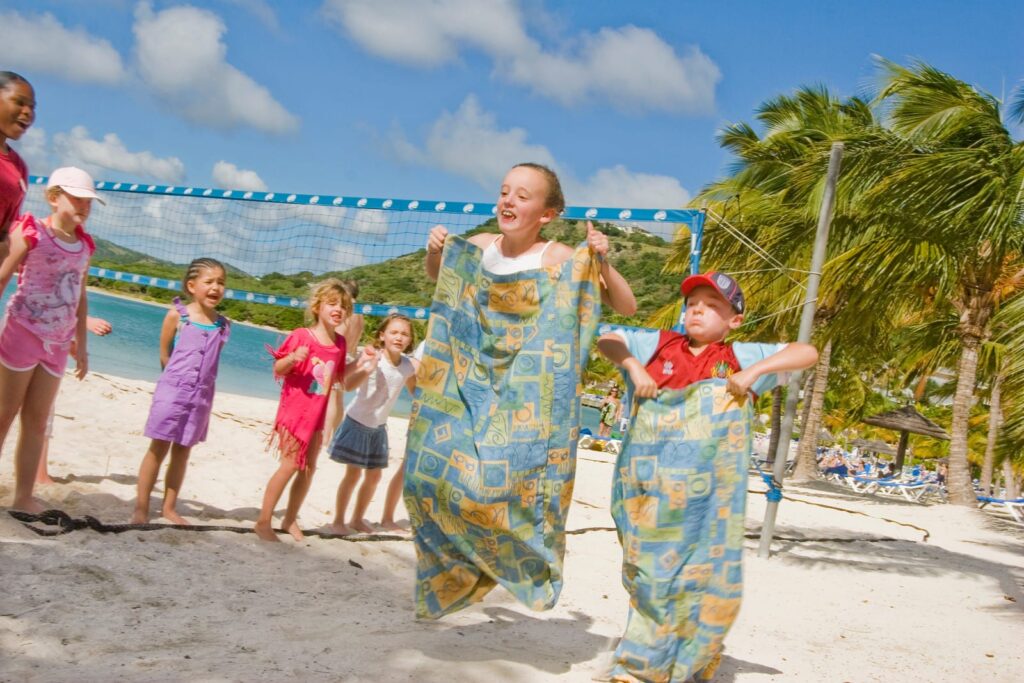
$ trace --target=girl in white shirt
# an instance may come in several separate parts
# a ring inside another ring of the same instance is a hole
[[[332,532],[341,535],[356,533],[372,533],[376,530],[363,518],[388,462],[387,418],[401,392],[403,385],[412,393],[416,384],[414,364],[404,353],[412,346],[414,336],[411,321],[407,316],[395,313],[384,318],[377,329],[374,342],[380,351],[372,360],[367,361],[369,374],[346,410],[346,414],[329,447],[330,459],[347,465],[345,474],[338,487],[335,518],[331,526]],[[345,521],[346,511],[360,478],[362,479],[349,523]]]

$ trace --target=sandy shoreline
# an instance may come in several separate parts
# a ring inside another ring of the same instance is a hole
[[[251,534],[163,530],[102,534],[86,530],[51,538],[39,537],[0,511],[0,668],[2,681],[237,681],[294,679],[304,681],[588,681],[600,674],[625,621],[627,602],[619,575],[621,556],[608,512],[611,455],[581,450],[569,529],[597,529],[568,536],[565,588],[558,606],[546,613],[531,612],[497,589],[483,603],[434,623],[414,620],[411,597],[415,557],[409,541],[358,542],[310,537],[303,543],[262,544]],[[779,542],[772,560],[756,558],[756,538],[747,540],[745,600],[739,618],[728,638],[719,681],[1015,681],[1024,667],[1024,529],[994,514],[942,505],[926,506],[854,494],[826,484],[788,489],[779,516]],[[50,470],[61,482],[38,490],[38,495],[74,516],[92,515],[107,523],[128,522],[133,504],[136,470],[148,442],[142,435],[152,384],[92,374],[83,382],[65,381],[58,400]],[[196,447],[182,493],[182,514],[195,523],[252,527],[266,482],[277,463],[264,448],[276,402],[221,393],[217,397],[208,442]],[[329,522],[342,467],[323,457],[300,521],[306,529]],[[11,504],[14,432],[0,458],[0,507]],[[390,479],[404,446],[404,420],[390,421],[393,460],[383,481]],[[757,533],[764,510],[764,496],[750,495],[747,532]],[[896,522],[923,527],[931,535],[925,544],[922,532]],[[378,516],[383,487],[370,510]]]

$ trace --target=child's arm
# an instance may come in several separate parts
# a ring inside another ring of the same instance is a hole
[[[765,375],[805,369],[812,366],[817,362],[818,354],[814,346],[804,343],[789,343],[779,351],[730,376],[727,381],[727,390],[735,396],[740,397],[745,395],[759,378]]]
[[[641,398],[652,398],[656,396],[658,389],[657,384],[651,377],[642,363],[630,353],[623,339],[614,333],[606,333],[598,339],[597,346],[603,355],[615,364],[623,368],[627,371],[634,386],[634,396]]]
[[[429,233],[426,247],[425,266],[426,274],[431,280],[436,281],[440,268],[442,253],[445,240],[448,234],[447,229],[441,225],[436,225]]]
[[[161,329],[159,344],[160,362],[162,370],[166,367],[172,351],[174,338],[180,321],[180,315],[176,309],[172,307],[165,316]]]
[[[370,345],[366,345],[359,356],[350,364],[346,366],[346,370],[344,378],[344,386],[345,390],[351,390],[356,388],[377,368],[377,364],[379,360],[379,355],[375,349]],[[350,372],[349,368],[354,366],[356,369]]]
[[[309,346],[302,345],[297,347],[289,353],[276,360],[273,367],[274,375],[280,377],[289,374],[296,364],[300,363],[309,357]]]
[[[8,241],[10,245],[10,248],[7,256],[0,265],[0,294],[5,290],[14,272],[16,272],[24,260],[29,250],[29,246],[19,227],[15,227],[9,235]]]
[[[587,240],[590,247],[597,255],[601,263],[602,295],[602,302],[610,306],[617,312],[623,315],[630,316],[636,314],[637,306],[635,297],[628,282],[622,276],[606,259],[609,248],[609,244],[607,236],[595,229],[589,220],[587,226]]]
[[[80,300],[77,311],[77,319],[74,352],[76,366],[75,377],[81,381],[86,376],[88,369],[87,336],[88,336],[87,323],[88,313],[87,290],[82,285],[80,296]],[[82,284],[86,283],[87,269],[83,275]]]

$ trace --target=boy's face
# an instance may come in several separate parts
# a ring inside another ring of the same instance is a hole
[[[730,331],[739,327],[743,320],[743,315],[736,312],[731,305],[721,294],[711,287],[699,286],[692,290],[686,300],[684,323],[686,334],[692,345],[697,347],[723,340]]]

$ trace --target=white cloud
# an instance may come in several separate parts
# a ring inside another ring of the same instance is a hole
[[[482,110],[475,96],[469,95],[455,113],[444,112],[432,126],[421,150],[398,133],[390,145],[401,160],[437,168],[474,181],[486,189],[495,191],[508,169],[517,162],[530,161],[556,167],[554,157],[545,146],[527,143],[527,131],[521,128],[499,129],[494,113]]]
[[[68,29],[49,13],[38,15],[24,15],[12,10],[0,13],[0,43],[3,47],[3,58],[4,68],[28,70],[34,72],[53,74],[77,82],[113,85],[125,80],[125,71],[120,55],[108,41],[91,35],[82,28]]]
[[[87,129],[82,126],[76,126],[67,133],[58,133],[53,136],[53,151],[61,165],[76,165],[88,170],[99,179],[104,175],[101,171],[113,171],[126,174],[132,177],[139,177],[173,184],[182,182],[185,177],[185,167],[182,161],[176,157],[159,158],[149,151],[133,152],[128,150],[116,134],[108,133],[100,140],[92,139]]]
[[[422,67],[434,67],[457,60],[463,47],[484,53],[493,60],[496,75],[566,105],[588,100],[604,100],[623,110],[655,110],[706,114],[714,109],[715,87],[722,75],[716,64],[696,46],[688,46],[681,55],[652,30],[629,25],[567,38],[552,37],[551,41],[568,47],[559,51],[549,50],[528,34],[518,0],[496,0],[488,3],[477,0],[325,0],[321,8],[326,18],[371,53],[387,59]]]
[[[298,119],[276,100],[267,89],[226,61],[227,48],[222,39],[226,29],[222,20],[212,12],[189,6],[178,6],[154,13],[148,3],[141,3],[137,10],[134,28],[138,71],[141,78],[163,102],[187,120],[209,126],[228,129],[240,126],[250,126],[272,133],[285,133],[298,128]]]
[[[514,164],[529,161],[546,165],[558,172],[568,203],[575,205],[640,208],[674,208],[684,206],[690,199],[690,194],[674,177],[630,171],[623,165],[600,169],[586,180],[578,180],[570,170],[561,166],[547,147],[529,142],[527,130],[520,128],[501,129],[493,113],[483,110],[475,96],[469,95],[455,113],[443,112],[432,126],[421,147],[410,141],[398,130],[387,144],[403,162],[435,168],[474,181],[486,191],[496,193],[503,177]]]
[[[10,141],[28,166],[30,174],[38,175],[48,175],[52,168],[53,164],[46,133],[44,129],[37,127],[32,127],[22,135],[19,141]]]
[[[566,195],[571,198],[573,204],[612,207],[647,208],[682,208],[690,201],[691,195],[674,177],[629,171],[624,165],[617,165],[610,168],[604,168],[599,170],[586,180],[581,182],[568,177],[563,184]]]
[[[268,187],[255,171],[238,168],[235,164],[223,160],[216,162],[212,170],[212,178],[215,185],[220,188],[250,190],[262,192],[267,191]]]
[[[386,2],[371,0],[326,0],[321,8],[328,21],[345,31],[369,52],[388,59],[419,66],[435,66],[456,60],[462,43],[492,54],[511,54],[529,41],[523,29],[523,21],[515,1],[507,0],[493,0],[486,2],[475,0],[391,0]]]

